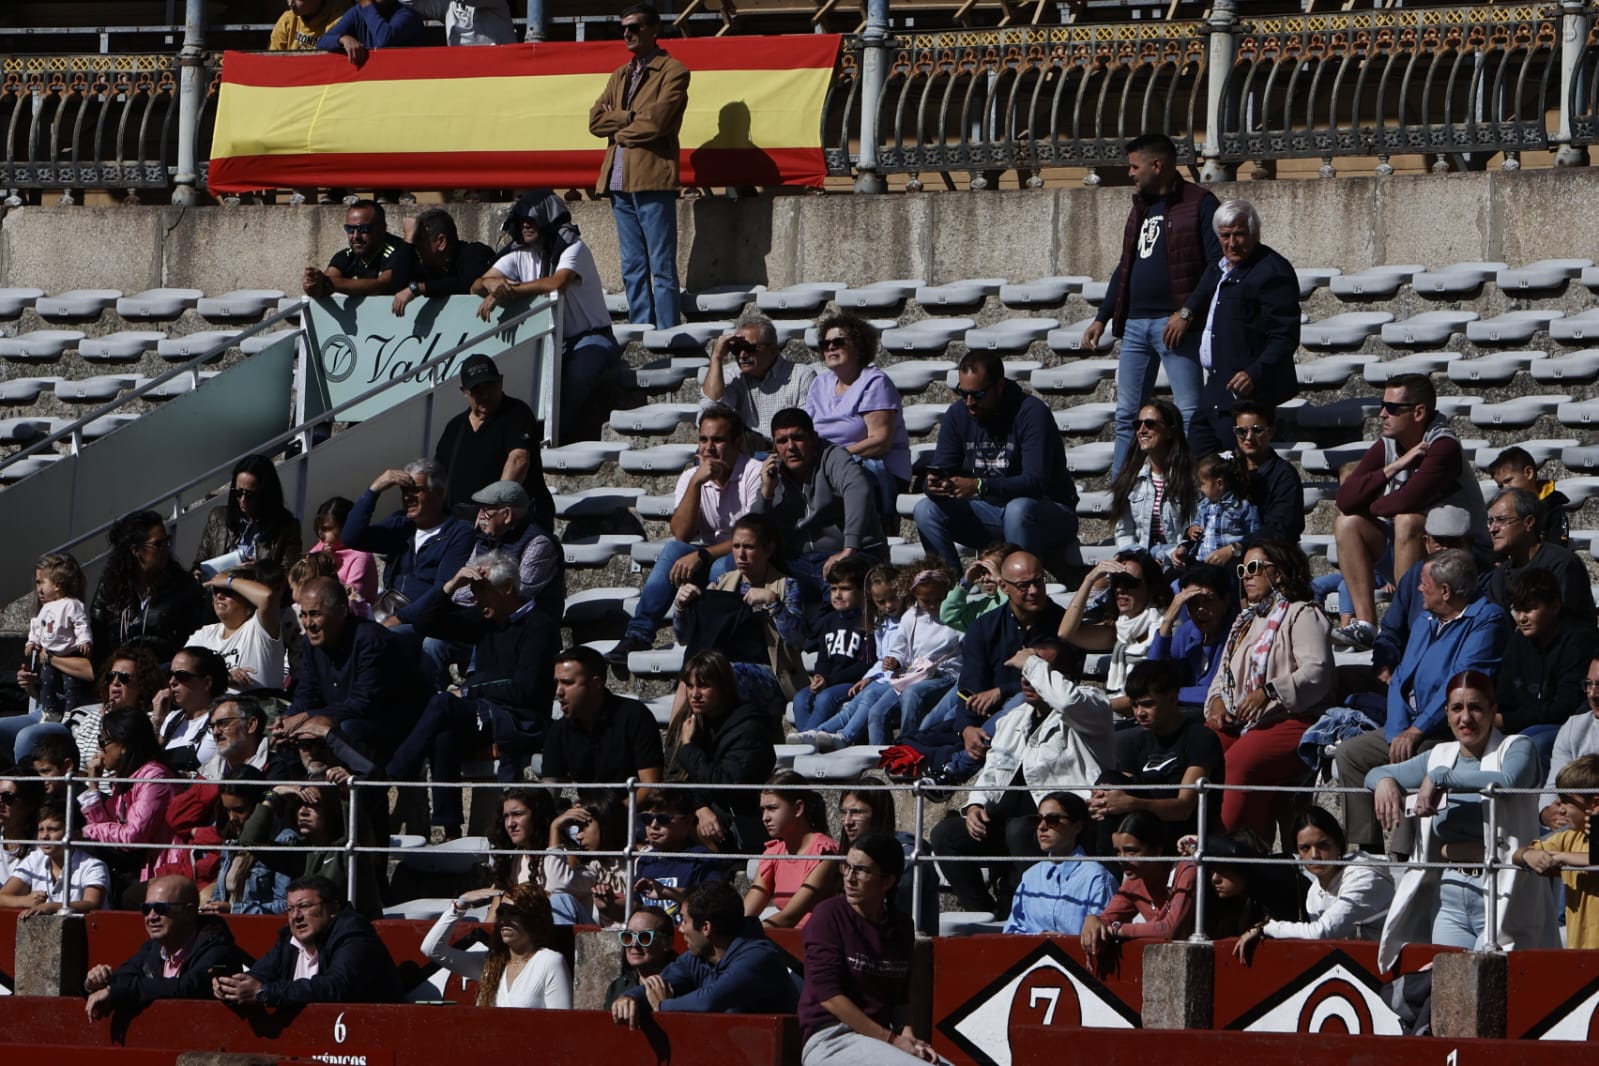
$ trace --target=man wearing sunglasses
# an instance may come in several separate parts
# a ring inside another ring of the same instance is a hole
[[[770,318],[756,311],[742,316],[733,330],[717,339],[702,388],[701,409],[720,403],[738,414],[749,431],[769,442],[771,434],[771,419],[776,412],[791,407],[803,407],[816,376],[815,365],[797,364],[783,356],[775,327]],[[727,381],[724,364],[731,357],[739,372],[731,381]]]
[[[589,133],[608,142],[596,192],[612,199],[630,320],[666,329],[677,326],[680,316],[680,292],[678,283],[676,202],[679,185],[679,132],[688,97],[689,70],[657,46],[661,19],[655,6],[636,3],[623,11],[619,28],[632,59],[615,71],[589,113]]]
[[[408,286],[411,279],[413,254],[411,246],[387,232],[384,208],[376,202],[362,199],[348,207],[344,226],[348,247],[334,254],[325,270],[307,266],[303,278],[303,290],[307,296],[319,299],[338,293],[350,296],[391,295]]]
[[[1050,546],[1076,540],[1078,492],[1066,464],[1061,436],[1048,406],[1005,378],[1003,359],[994,352],[970,351],[957,367],[959,397],[942,418],[935,450],[927,472],[926,493],[913,515],[924,547],[960,573],[960,545],[975,549],[1003,540],[1042,558]]]
[[[1387,380],[1378,417],[1381,436],[1360,461],[1354,472],[1341,483],[1336,497],[1338,512],[1334,526],[1340,569],[1344,577],[1355,619],[1331,633],[1334,645],[1359,650],[1371,650],[1376,637],[1375,569],[1391,545],[1394,574],[1404,574],[1422,557],[1425,516],[1435,505],[1448,504],[1464,508],[1471,517],[1471,546],[1476,557],[1488,559],[1491,551],[1484,500],[1474,472],[1446,418],[1438,413],[1435,387],[1425,374],[1401,374]]]
[[[163,998],[210,999],[212,994],[210,970],[218,967],[230,974],[242,972],[251,960],[236,944],[223,919],[200,915],[198,888],[190,878],[166,875],[149,882],[141,909],[148,940],[131,958],[115,969],[103,963],[89,970],[83,986],[89,994],[85,1010],[92,1023],[119,1009],[136,1010]]]
[[[668,964],[660,974],[648,978],[612,1003],[614,1021],[636,1029],[640,1021],[654,1011],[783,1014],[795,1011],[799,994],[783,953],[765,934],[758,918],[744,916],[742,900],[732,887],[721,882],[694,887],[683,901],[679,926],[688,950]]]

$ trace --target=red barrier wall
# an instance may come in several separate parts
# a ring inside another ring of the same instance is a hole
[[[1521,951],[1507,953],[1508,973],[1507,1035],[1531,1039],[1599,1041],[1599,951]]]
[[[1379,1040],[1348,1036],[1323,1036],[1309,1041],[1303,1035],[1204,1031],[1141,1031],[1133,1034],[1083,1029],[1069,1034],[1045,1027],[1022,1026],[1013,1033],[1013,1066],[1059,1066],[1063,1062],[1080,1062],[1103,1066],[1154,1066],[1161,1063],[1247,1063],[1251,1066],[1472,1066],[1549,1066],[1552,1053],[1560,1066],[1593,1061],[1592,1056],[1578,1048],[1511,1041],[1465,1040],[1401,1037]]]
[[[75,1047],[261,1052],[372,1066],[436,1066],[441,1063],[534,1061],[548,1063],[602,1063],[606,1066],[653,1066],[668,1061],[760,1066],[798,1066],[798,1027],[793,1017],[713,1015],[664,1015],[659,1024],[635,1032],[616,1026],[605,1012],[565,1012],[482,1008],[363,1005],[312,1005],[297,1011],[235,1010],[216,1003],[168,1001],[108,1023],[85,1024],[81,1000],[11,997],[0,999],[0,1029],[9,1044],[71,1043]]]
[[[20,913],[15,909],[0,910],[0,987],[8,993],[15,988],[15,924]]]
[[[1379,997],[1383,978],[1379,973],[1376,942],[1271,940],[1260,941],[1247,964],[1234,957],[1235,939],[1217,941],[1212,1028],[1286,1032],[1400,1035],[1400,1021]],[[1396,971],[1402,975],[1425,967],[1441,949],[1431,945],[1412,945],[1402,950]]]

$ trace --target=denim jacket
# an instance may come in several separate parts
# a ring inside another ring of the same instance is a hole
[[[1115,538],[1117,548],[1146,547],[1153,557],[1164,566],[1169,564],[1171,551],[1182,543],[1185,530],[1194,523],[1195,516],[1181,513],[1172,493],[1168,490],[1161,501],[1161,525],[1165,540],[1159,545],[1150,544],[1155,489],[1152,481],[1150,464],[1146,461],[1140,470],[1129,492],[1127,506],[1117,523]]]

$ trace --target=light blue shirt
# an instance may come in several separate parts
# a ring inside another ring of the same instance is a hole
[[[1073,935],[1080,933],[1087,916],[1100,913],[1108,903],[1118,887],[1116,878],[1099,862],[1066,862],[1044,859],[1026,870],[1014,894],[1011,913],[1003,932],[1026,934],[1061,933]],[[1077,858],[1086,854],[1079,846],[1071,855]]]

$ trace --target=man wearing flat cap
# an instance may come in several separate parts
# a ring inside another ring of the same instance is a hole
[[[545,481],[540,452],[541,433],[535,415],[525,401],[504,395],[503,376],[492,358],[483,354],[469,355],[461,365],[461,389],[467,400],[467,409],[450,420],[440,436],[434,457],[448,470],[448,505],[468,519],[475,509],[471,496],[491,482],[503,480],[515,482],[527,489],[534,518],[544,529],[553,529],[554,501]]]
[[[514,481],[501,480],[490,483],[471,496],[471,502],[477,506],[475,532],[469,565],[491,552],[504,552],[518,562],[519,593],[523,599],[536,602],[539,608],[558,622],[562,616],[565,592],[563,551],[552,533],[531,515],[531,503],[527,490]],[[452,598],[457,605],[470,606],[475,602],[468,584],[458,589]]]

